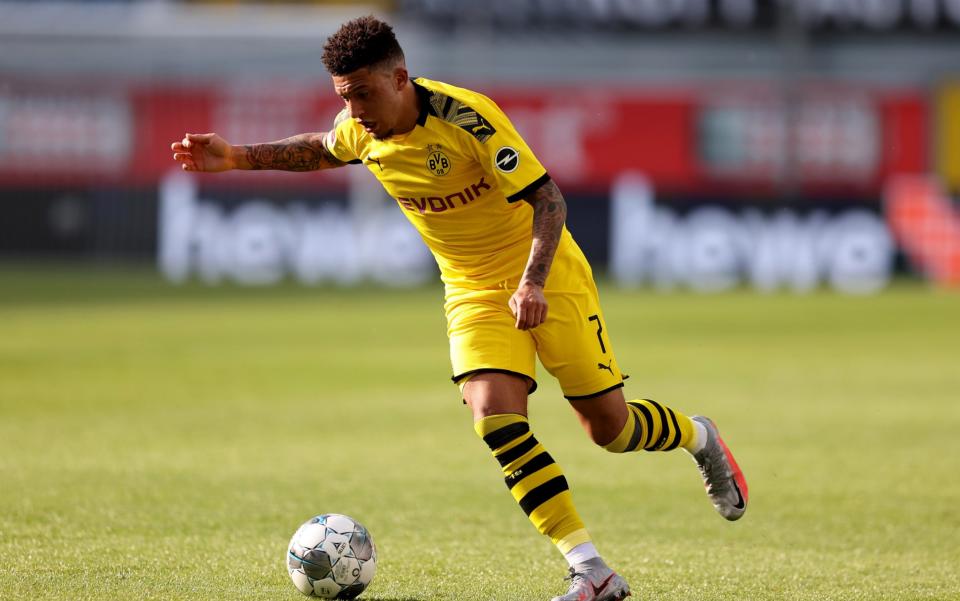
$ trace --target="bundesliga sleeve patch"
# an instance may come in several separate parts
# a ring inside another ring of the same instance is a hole
[[[495,164],[497,169],[504,173],[511,173],[517,169],[520,160],[519,153],[514,147],[504,146],[497,150],[495,157]]]

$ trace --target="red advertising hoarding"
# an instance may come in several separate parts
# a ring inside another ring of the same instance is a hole
[[[927,101],[921,90],[819,85],[786,92],[773,86],[730,82],[723,85],[649,88],[601,86],[585,88],[546,87],[500,87],[484,90],[502,106],[554,177],[569,190],[606,190],[618,175],[629,170],[644,172],[660,193],[728,193],[769,197],[781,193],[877,196],[890,176],[928,171]],[[92,82],[58,82],[54,84],[10,83],[0,90],[0,186],[44,183],[153,186],[173,165],[168,147],[186,131],[216,131],[235,143],[267,141],[302,132],[328,130],[341,104],[330,88],[261,81],[197,86],[105,87]],[[281,187],[346,186],[344,173],[231,175],[218,175],[217,185],[262,188]]]

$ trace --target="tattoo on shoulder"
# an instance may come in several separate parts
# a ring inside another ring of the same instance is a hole
[[[324,145],[322,135],[304,134],[275,142],[262,144],[244,145],[246,158],[252,169],[266,169],[296,171],[308,171],[341,166],[345,164],[334,156]]]

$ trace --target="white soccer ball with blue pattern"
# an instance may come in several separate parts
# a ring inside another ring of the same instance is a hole
[[[362,593],[373,579],[376,569],[376,548],[372,538],[366,528],[348,516],[337,514],[323,514],[310,519],[295,532],[290,542],[287,557],[288,572],[296,588],[303,594],[328,599],[352,600]]]

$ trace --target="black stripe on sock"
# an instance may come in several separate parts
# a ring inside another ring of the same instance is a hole
[[[535,456],[504,479],[508,488],[511,489],[520,481],[530,475],[550,465],[554,464],[554,460],[546,451]]]
[[[504,467],[532,449],[538,444],[539,444],[535,437],[531,435],[530,437],[512,448],[499,455],[496,455],[496,458],[502,467]]]
[[[630,406],[629,411],[634,421],[634,430],[628,443],[623,452],[631,452],[635,451],[640,442],[640,440],[642,433],[642,428],[639,415],[636,409]]]
[[[653,434],[653,418],[648,408],[643,404],[635,402],[631,402],[630,404],[642,413],[645,421],[647,425],[645,438],[641,448],[646,449],[650,446],[652,434]]]
[[[657,451],[661,449],[665,443],[668,435],[668,427],[666,415],[663,407],[656,402],[650,399],[643,399],[653,405],[659,414],[661,421],[661,435],[652,446],[652,447],[645,449],[649,451]]]
[[[681,434],[677,418],[673,410],[668,407],[667,410],[670,416],[674,429],[675,435],[673,439],[669,445],[662,450],[666,451],[670,451],[675,449],[679,445],[681,438]]]
[[[556,477],[533,489],[520,500],[519,504],[528,517],[535,509],[555,496],[569,489],[566,479],[562,475]]]
[[[510,443],[529,431],[529,424],[525,420],[507,425],[491,432],[483,437],[484,442],[494,451]]]

